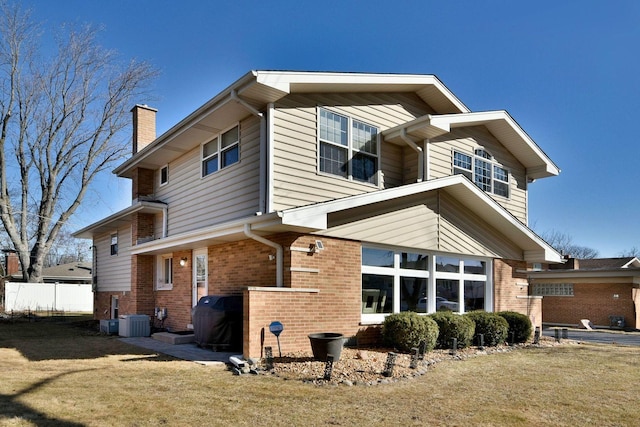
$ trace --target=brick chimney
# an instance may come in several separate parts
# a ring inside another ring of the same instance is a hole
[[[132,152],[134,155],[156,139],[156,116],[157,110],[144,105],[136,104],[131,111],[132,113],[133,134],[132,145]]]

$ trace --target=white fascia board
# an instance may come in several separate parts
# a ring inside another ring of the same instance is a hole
[[[524,260],[531,261],[561,262],[562,256],[504,208],[462,175],[453,175],[441,178],[403,186],[358,195],[302,207],[289,209],[280,212],[283,225],[301,227],[314,228],[318,231],[326,230],[328,225],[328,215],[331,213],[372,204],[439,189],[455,188],[462,188],[466,196],[470,197],[482,207],[475,211],[478,215],[498,229],[505,230],[508,236],[517,236],[531,248],[524,251]]]
[[[255,78],[255,72],[252,71],[246,74],[226,88],[190,114],[157,138],[151,143],[120,165],[114,169],[113,173],[119,176],[126,175],[141,161],[158,150],[164,145],[181,134],[204,116],[219,108],[231,100],[231,94],[234,90],[238,91],[245,86],[253,82]]]
[[[529,148],[546,167],[546,172],[552,175],[558,175],[561,171],[553,162],[513,118],[513,117],[503,110],[478,112],[471,113],[442,115],[431,119],[436,122],[441,119],[447,121],[452,128],[457,127],[478,125],[494,123],[502,123],[508,126],[510,131],[523,143]]]
[[[621,267],[623,268],[636,267],[640,267],[640,261],[637,257],[633,257],[631,260]]]
[[[258,231],[262,228],[279,225],[281,222],[278,213],[272,213],[270,214],[253,216],[236,220],[170,236],[165,238],[154,240],[136,245],[131,248],[131,255],[155,253],[166,251],[172,248],[183,246],[198,246],[197,242],[211,241],[235,234],[243,234],[245,224],[250,224],[253,231]]]
[[[73,233],[72,236],[78,238],[85,238],[87,239],[92,238],[94,230],[125,219],[129,216],[137,212],[144,210],[148,210],[154,212],[163,212],[168,206],[162,202],[140,201],[124,209]]]
[[[318,86],[314,91],[323,92],[323,86],[328,87],[339,85],[348,90],[358,91],[358,87],[376,88],[388,90],[394,86],[414,87],[415,91],[428,86],[435,87],[439,92],[443,96],[461,112],[467,112],[471,111],[434,75],[424,74],[398,74],[343,72],[315,72],[293,71],[255,71],[257,83],[288,93],[296,92],[296,85],[307,87]]]

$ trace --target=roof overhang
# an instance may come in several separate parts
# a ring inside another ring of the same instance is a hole
[[[501,206],[474,185],[465,176],[457,175],[439,179],[373,192],[267,214],[248,217],[224,223],[139,244],[132,248],[131,254],[160,254],[180,250],[186,250],[218,244],[246,239],[245,226],[248,224],[252,232],[261,235],[290,231],[305,233],[311,233],[328,230],[328,216],[332,213],[353,208],[365,206],[437,190],[444,190],[475,213],[488,224],[498,230],[522,249],[524,261],[533,262],[561,262],[561,255]]]
[[[222,91],[114,170],[118,176],[131,178],[134,168],[157,169],[167,164],[172,160],[208,141],[219,132],[252,114],[266,110],[266,106],[292,93],[414,92],[440,114],[469,112],[468,108],[434,75],[315,72],[251,71]]]
[[[536,179],[558,175],[561,171],[553,162],[506,111],[497,111],[436,115],[426,115],[398,126],[386,130],[382,132],[385,141],[398,144],[404,144],[406,137],[421,141],[437,137],[445,134],[456,128],[475,126],[484,126],[525,166],[527,175],[531,179]]]
[[[359,207],[436,190],[443,190],[452,196],[489,225],[496,229],[522,249],[524,260],[528,262],[543,262],[558,263],[562,262],[562,256],[542,239],[499,204],[462,175],[455,175],[442,178],[359,195],[303,207],[289,209],[281,212],[282,224],[306,229],[311,232],[327,229],[329,214],[343,210]]]
[[[133,214],[138,213],[160,213],[165,211],[167,207],[165,203],[153,201],[137,201],[129,207],[99,221],[73,233],[73,237],[79,238],[90,239],[97,235],[109,232],[112,232],[122,226],[129,225]]]
[[[626,268],[608,269],[561,270],[526,271],[532,283],[537,279],[542,279],[547,282],[550,280],[567,281],[572,282],[578,281],[588,283],[602,282],[611,283],[616,282],[640,284],[640,268]]]

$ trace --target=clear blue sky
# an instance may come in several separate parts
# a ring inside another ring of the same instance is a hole
[[[640,0],[597,1],[427,1],[265,1],[73,0],[23,0],[23,6],[33,7],[35,18],[54,26],[67,22],[104,24],[100,42],[128,57],[149,61],[162,71],[153,88],[157,99],[139,101],[158,108],[158,135],[251,69],[313,70],[436,74],[472,111],[503,109],[508,111],[561,169],[560,176],[540,180],[529,186],[530,224],[538,233],[554,229],[572,236],[575,244],[596,248],[602,256],[616,256],[621,251],[640,246],[640,229],[637,222],[640,203],[635,187],[640,181],[640,144],[635,131],[640,110]],[[77,228],[130,205],[129,184],[110,177],[96,187],[91,199],[75,219]],[[113,194],[124,194],[115,200]]]

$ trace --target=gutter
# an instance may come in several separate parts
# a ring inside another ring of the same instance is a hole
[[[282,246],[278,244],[263,237],[253,233],[251,229],[251,225],[248,223],[244,223],[244,234],[248,237],[259,242],[276,249],[276,287],[283,288],[283,250]]]

